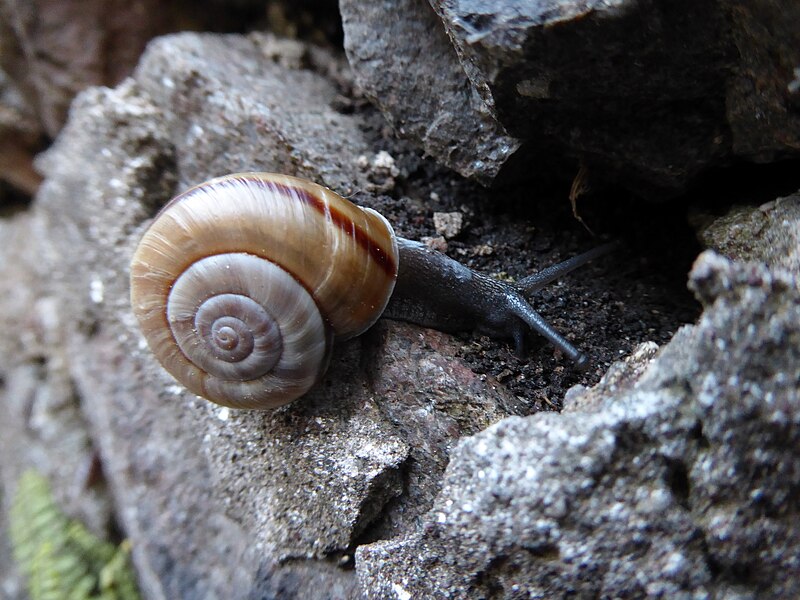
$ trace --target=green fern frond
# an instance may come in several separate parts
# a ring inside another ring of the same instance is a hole
[[[124,542],[118,547],[97,538],[78,521],[70,519],[60,511],[53,499],[47,479],[31,469],[22,474],[9,514],[9,532],[15,558],[27,580],[31,600],[138,600],[140,596],[130,561],[130,542]]]

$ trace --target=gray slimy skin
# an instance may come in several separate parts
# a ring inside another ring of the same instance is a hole
[[[548,283],[613,250],[617,243],[609,243],[545,269],[514,284],[507,284],[476,272],[443,254],[430,249],[418,242],[397,238],[399,253],[399,270],[394,292],[384,313],[384,317],[411,322],[448,332],[474,330],[493,337],[513,340],[517,357],[524,357],[527,338],[531,331],[540,334],[572,360],[577,370],[584,370],[588,365],[588,358],[565,339],[534,310],[526,298],[543,288]]]

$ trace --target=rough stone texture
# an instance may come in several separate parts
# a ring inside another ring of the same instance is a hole
[[[679,191],[699,170],[737,158],[762,162],[787,154],[797,155],[800,144],[800,89],[795,83],[794,69],[800,65],[800,4],[792,0],[761,0],[746,3],[735,0],[682,1],[606,0],[545,0],[533,2],[487,2],[483,0],[431,0],[457,50],[465,71],[510,135],[581,161],[594,180],[617,180],[633,188],[672,193]]]
[[[342,0],[340,4],[348,59],[359,84],[374,103],[380,107],[389,122],[399,134],[416,140],[423,149],[443,164],[466,176],[488,184],[518,147],[518,141],[507,135],[492,114],[491,109],[475,90],[464,73],[440,22],[425,0],[366,2],[358,0]]]
[[[277,50],[272,36],[254,36],[249,40],[232,37],[196,36],[160,38],[152,44],[137,70],[137,80],[156,105],[174,108],[161,119],[160,127],[166,127],[173,142],[195,149],[190,157],[180,156],[181,187],[201,181],[213,174],[250,170],[269,170],[309,178],[346,194],[368,185],[367,177],[355,167],[359,157],[372,152],[356,120],[333,109],[338,93],[330,81],[310,70],[329,66],[314,64],[316,55],[306,52],[304,59],[297,57],[297,45],[293,42],[284,43],[284,52]],[[287,69],[280,64],[286,54],[297,59],[295,67],[306,61],[310,69]],[[174,46],[177,55],[169,54]]]
[[[795,194],[787,197],[780,198],[757,207],[749,206],[735,206],[721,217],[715,218],[705,217],[699,227],[698,235],[702,243],[707,247],[736,260],[758,261],[800,273],[800,201],[800,194]]]
[[[0,517],[0,593],[4,599],[11,600],[23,600],[25,596],[23,583],[16,573],[16,568],[9,543],[8,524],[6,521],[5,514]],[[0,500],[5,506],[5,501],[0,494]]]
[[[390,502],[380,521],[375,523],[365,539],[376,536],[387,538],[415,528],[420,515],[427,511],[440,490],[444,471],[448,463],[452,444],[459,438],[476,433],[506,416],[525,413],[525,404],[491,378],[478,376],[464,364],[453,359],[452,337],[440,332],[427,330],[422,337],[417,326],[385,321],[379,323],[368,338],[379,338],[377,345],[384,354],[381,360],[371,363],[368,370],[374,393],[383,399],[382,410],[385,416],[395,427],[409,447],[409,459],[403,474],[407,483],[401,499]]]
[[[621,360],[614,362],[598,383],[590,388],[578,384],[568,390],[564,400],[563,413],[578,412],[586,412],[594,410],[606,402],[609,397],[615,397],[630,390],[639,380],[657,354],[659,347],[653,342],[644,342],[634,349],[630,355]]]
[[[364,156],[378,155],[360,119],[335,111],[339,92],[327,76],[341,74],[343,66],[324,53],[262,35],[246,37],[187,34],[163,38],[151,44],[134,76],[115,89],[91,88],[77,96],[66,128],[37,165],[48,175],[30,211],[0,223],[4,243],[0,248],[0,298],[6,308],[0,326],[10,334],[0,339],[0,393],[6,416],[0,422],[0,485],[7,503],[20,469],[32,465],[50,475],[60,499],[94,486],[93,457],[99,455],[108,487],[95,490],[99,503],[75,506],[70,513],[107,521],[110,498],[123,531],[133,544],[133,557],[146,598],[353,598],[359,596],[351,552],[361,539],[411,524],[430,507],[454,441],[514,412],[515,402],[490,378],[475,376],[443,343],[436,358],[418,365],[419,329],[396,324],[341,345],[323,382],[304,399],[277,411],[259,413],[224,410],[187,393],[160,368],[145,346],[128,307],[128,265],[133,249],[150,217],[178,189],[217,174],[245,169],[264,169],[305,176],[345,192],[370,184],[370,172],[358,168]],[[414,369],[419,373],[398,390],[389,381]]]
[[[53,267],[59,260],[54,248],[31,243],[35,239],[45,239],[48,225],[23,213],[8,221],[0,220],[0,301],[7,311],[1,321],[5,333],[0,341],[0,404],[3,408],[3,417],[0,421],[0,482],[3,503],[7,508],[16,490],[16,481],[25,468],[34,467],[52,482],[56,499],[66,513],[78,518],[97,534],[104,534],[110,525],[112,505],[102,476],[98,477],[97,455],[78,405],[74,382],[69,372],[70,357],[66,342],[70,329],[60,318],[57,281],[65,276]],[[24,588],[14,573],[1,569],[0,574],[0,591],[4,598],[14,598]]]
[[[800,296],[796,274],[751,263],[734,263],[708,251],[696,261],[690,284],[706,309],[698,325],[681,329],[634,385],[609,386],[607,396],[561,415],[541,413],[527,418],[511,417],[460,443],[453,453],[441,494],[419,529],[410,535],[358,548],[356,556],[358,574],[368,597],[474,598],[583,597],[726,597],[793,598],[800,594],[800,583],[788,574],[798,571],[800,540],[797,500],[800,482],[796,452],[800,439]],[[580,404],[581,389],[571,399]]]

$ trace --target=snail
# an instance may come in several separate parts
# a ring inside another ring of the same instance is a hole
[[[513,339],[518,356],[522,356],[529,331],[541,334],[583,369],[588,359],[551,327],[524,299],[551,281],[609,250],[607,244],[510,285],[478,273],[421,243],[397,237],[387,220],[373,209],[359,207],[324,187],[295,177],[266,173],[239,173],[213,179],[182,192],[164,206],[144,233],[131,261],[131,305],[149,347],[166,370],[191,392],[228,407],[267,409],[289,403],[306,393],[321,377],[327,367],[333,342],[361,334],[382,315],[450,332],[471,329],[496,337]]]

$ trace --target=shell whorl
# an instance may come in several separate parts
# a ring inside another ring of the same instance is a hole
[[[381,215],[354,205],[325,188],[297,178],[264,173],[244,173],[217,178],[183,192],[164,207],[143,236],[131,263],[131,302],[149,346],[165,368],[188,389],[219,404],[240,408],[269,408],[284,404],[304,394],[325,373],[333,337],[349,338],[364,331],[380,316],[391,294],[397,274],[397,244],[391,228]]]

